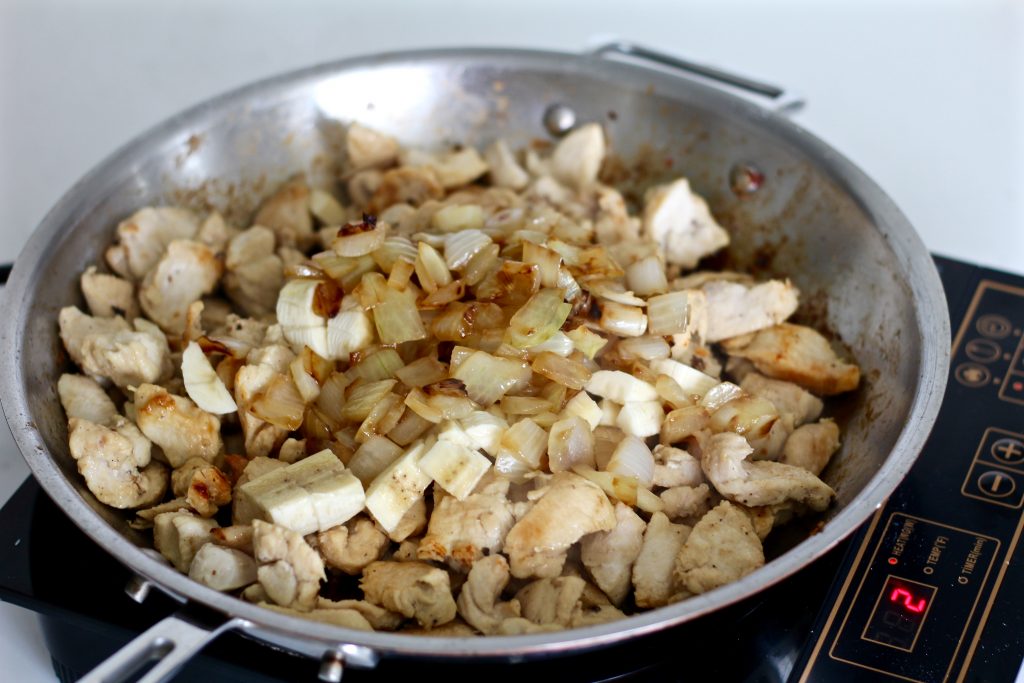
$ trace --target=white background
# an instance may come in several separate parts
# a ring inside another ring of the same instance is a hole
[[[795,88],[807,96],[810,106],[795,119],[850,157],[890,193],[934,252],[1024,273],[1024,3],[1013,0],[799,2],[628,0],[495,0],[266,2],[176,2],[0,0],[0,261],[11,261],[43,214],[76,179],[120,144],[176,111],[245,82],[301,66],[369,52],[428,46],[493,45],[579,50],[596,34],[613,34]],[[25,611],[0,603],[0,657],[6,681],[53,679],[35,620]],[[28,473],[8,435],[0,433],[0,501],[5,501]]]

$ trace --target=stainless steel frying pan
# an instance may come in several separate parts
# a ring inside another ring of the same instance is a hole
[[[640,636],[699,617],[764,589],[816,559],[858,527],[892,491],[913,463],[936,417],[948,370],[949,324],[941,285],[926,249],[904,217],[878,186],[837,152],[773,110],[793,104],[781,89],[697,66],[702,75],[765,98],[766,107],[693,78],[693,65],[632,46],[615,44],[585,55],[498,49],[456,49],[400,53],[345,60],[281,76],[234,91],[175,116],[125,146],[79,181],[44,219],[17,260],[4,297],[4,324],[0,337],[3,408],[20,449],[43,488],[86,534],[139,575],[134,590],[141,597],[152,584],[187,603],[205,606],[223,618],[212,626],[173,616],[155,626],[93,674],[93,681],[114,679],[145,658],[162,659],[145,680],[167,676],[217,633],[232,629],[298,653],[325,658],[325,677],[341,676],[342,666],[369,667],[386,656],[518,658],[576,652]],[[273,613],[193,582],[164,563],[145,537],[129,529],[125,516],[98,503],[86,489],[67,450],[66,420],[56,395],[56,380],[67,364],[57,332],[57,311],[80,300],[77,277],[89,264],[100,263],[117,221],[142,205],[168,203],[218,209],[244,223],[262,195],[299,170],[317,184],[334,183],[345,125],[355,120],[396,135],[404,144],[428,147],[453,142],[480,146],[500,135],[517,147],[578,122],[601,121],[618,158],[610,167],[619,183],[638,192],[649,184],[685,173],[733,234],[731,257],[737,266],[789,275],[803,291],[801,315],[828,329],[852,350],[865,373],[862,391],[839,407],[844,420],[844,445],[823,476],[839,493],[820,533],[797,539],[764,567],[734,583],[683,602],[599,626],[539,635],[458,639],[356,631]]]

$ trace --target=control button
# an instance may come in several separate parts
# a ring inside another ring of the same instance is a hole
[[[958,382],[968,387],[975,388],[987,385],[991,379],[991,374],[987,368],[976,363],[963,363],[955,369],[954,375]]]
[[[1024,462],[1024,442],[1016,438],[1007,437],[996,440],[992,445],[990,449],[991,455],[998,461],[1005,464],[1013,466],[1019,465]]]
[[[994,470],[990,470],[982,473],[978,478],[977,482],[979,490],[990,497],[997,498],[1004,498],[1013,493],[1016,488],[1016,484],[1011,476],[1006,473]]]
[[[999,393],[1000,398],[1009,402],[1024,404],[1024,375],[1014,373],[1010,375],[1000,388]]]
[[[1001,347],[995,342],[989,339],[984,339],[980,338],[970,340],[966,345],[965,349],[966,355],[971,359],[983,363],[989,363],[999,359],[1001,352]]]
[[[1008,336],[1012,329],[1012,325],[1008,319],[1000,315],[988,314],[978,318],[976,324],[976,328],[981,335],[993,339],[1002,339]]]

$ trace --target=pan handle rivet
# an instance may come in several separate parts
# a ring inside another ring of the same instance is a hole
[[[335,650],[329,650],[322,656],[318,674],[318,679],[327,683],[341,683],[344,670],[344,659],[342,654]]]
[[[549,106],[545,111],[543,117],[543,123],[548,132],[554,136],[561,136],[570,131],[574,126],[576,122],[576,114],[573,109],[565,105],[556,103]]]
[[[125,587],[126,594],[135,602],[141,604],[145,601],[152,587],[152,583],[148,580],[138,575],[133,575],[128,581]]]

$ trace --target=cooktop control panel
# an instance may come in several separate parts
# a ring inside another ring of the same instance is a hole
[[[1019,545],[1024,518],[1024,278],[936,258],[949,302],[953,333],[950,378],[943,406],[931,438],[906,480],[855,539],[790,681],[1014,681],[1024,655],[1024,558]]]

